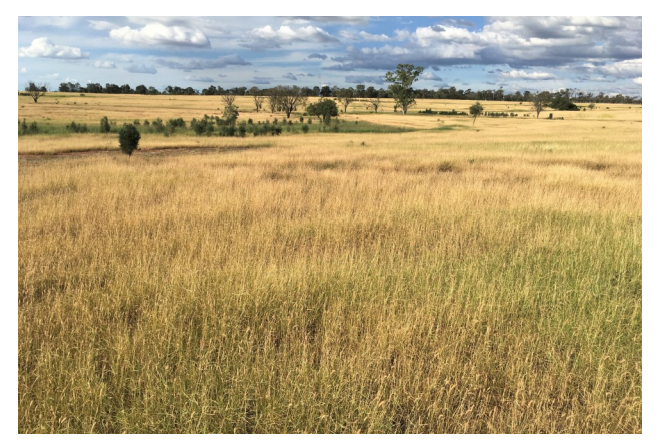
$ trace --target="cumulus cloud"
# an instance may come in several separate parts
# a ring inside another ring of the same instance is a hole
[[[292,73],[288,73],[284,75],[283,74],[283,78],[289,79],[293,81],[297,81],[297,77]]]
[[[156,59],[155,62],[157,65],[174,69],[188,71],[221,68],[234,65],[241,66],[251,65],[252,64],[244,60],[236,54],[223,56],[213,59],[189,60],[183,63],[176,61],[164,59]]]
[[[27,69],[24,67],[20,69],[20,73],[27,73]]]
[[[308,59],[318,59],[325,60],[328,58],[327,55],[322,54],[318,53],[313,53],[307,56]]]
[[[634,78],[633,81],[635,84],[642,85],[642,77],[637,77],[639,78]]]
[[[282,44],[288,45],[294,43],[339,43],[338,39],[322,29],[311,25],[294,29],[289,26],[283,25],[276,31],[270,24],[260,28],[256,28],[249,32],[247,36],[248,38],[240,43],[241,46],[257,51],[268,49],[280,48]]]
[[[97,60],[96,62],[95,60],[94,66],[95,68],[104,69],[112,69],[116,68],[116,66],[114,62]]]
[[[620,79],[625,79],[634,78],[642,75],[642,59],[632,59],[617,62],[610,64],[596,65],[592,63],[587,63],[582,66],[589,72],[614,77]]]
[[[556,79],[555,75],[547,72],[528,72],[521,70],[512,70],[508,72],[504,72],[500,73],[501,78],[514,79],[529,80],[534,81],[549,80]]]
[[[435,74],[435,73],[429,71],[425,71],[420,75],[420,79],[428,80],[433,81],[443,81],[443,79]]]
[[[360,31],[358,35],[362,40],[367,41],[388,41],[392,38],[384,34],[377,35],[371,34],[370,34],[364,31]]]
[[[468,23],[446,20],[437,25],[418,27],[412,31],[396,30],[395,37],[388,40],[384,46],[364,47],[348,47],[347,51],[352,67],[368,69],[392,69],[398,63],[431,66],[445,66],[465,64],[494,65],[508,65],[517,71],[529,67],[556,67],[598,62],[605,64],[640,59],[642,55],[642,17],[492,17],[482,28],[468,27]]]
[[[33,40],[30,46],[20,48],[18,55],[20,57],[42,57],[49,58],[72,59],[77,59],[88,58],[89,53],[83,53],[80,48],[68,46],[55,45],[47,37],[42,37]]]
[[[211,83],[216,81],[212,78],[207,76],[185,75],[184,79],[189,81],[204,82]]]
[[[187,47],[206,48],[210,48],[210,42],[207,37],[202,31],[181,26],[167,26],[160,23],[150,23],[139,29],[133,29],[128,26],[116,29],[110,30],[110,37],[125,44],[131,45],[148,46],[160,45],[165,46],[174,46]]]
[[[137,73],[156,74],[157,70],[154,65],[148,66],[144,64],[132,64],[125,68],[126,71],[133,73]]]

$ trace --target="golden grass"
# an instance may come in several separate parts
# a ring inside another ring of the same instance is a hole
[[[136,154],[130,159],[117,153],[19,158],[19,375],[19,432],[238,432],[633,433],[642,432],[642,268],[641,125],[621,110],[608,122],[568,119],[564,121],[497,119],[462,120],[463,129],[387,134],[317,134],[245,139],[144,136],[144,149],[179,145],[222,146],[205,154]],[[52,137],[22,137],[18,152],[56,152],[84,144],[110,148],[111,136]],[[392,126],[401,115],[348,115],[379,118]],[[184,111],[202,111],[191,97]],[[230,146],[269,146],[231,152]],[[405,123],[428,117],[407,115]]]

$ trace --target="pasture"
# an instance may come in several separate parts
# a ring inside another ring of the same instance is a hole
[[[606,104],[578,112],[544,111],[537,120],[528,103],[482,102],[485,111],[520,113],[508,118],[422,115],[422,109],[467,111],[473,101],[420,101],[405,115],[393,112],[391,101],[376,115],[356,101],[340,119],[337,132],[298,132],[300,109],[291,116],[292,129],[277,136],[230,137],[143,133],[139,150],[130,158],[119,153],[116,133],[68,133],[61,128],[73,121],[95,128],[104,115],[115,123],[222,115],[220,97],[50,94],[35,103],[19,95],[18,120],[36,121],[44,133],[18,137],[18,428],[26,433],[642,433],[642,107]],[[270,121],[285,114],[253,111],[251,97],[238,97],[239,120]]]

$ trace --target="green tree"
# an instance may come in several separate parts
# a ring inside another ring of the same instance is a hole
[[[473,116],[473,125],[474,125],[476,118],[482,114],[483,112],[483,106],[479,103],[481,102],[475,102],[477,103],[469,107],[469,114]]]
[[[140,133],[133,124],[124,124],[119,133],[119,145],[122,152],[129,155],[129,157],[132,155],[133,151],[138,149],[138,144],[141,137]]]
[[[306,109],[310,116],[316,116],[322,119],[323,122],[329,121],[332,116],[338,116],[338,109],[336,104],[334,100],[325,98],[321,99],[316,103],[308,105]]]
[[[415,103],[414,92],[412,85],[424,71],[424,67],[416,67],[411,64],[398,64],[397,68],[395,72],[387,72],[385,76],[385,81],[392,83],[389,87],[390,95],[394,99],[397,106],[402,108],[403,114],[407,114],[407,109]]]
[[[234,105],[230,105],[226,106],[223,113],[223,117],[224,119],[230,126],[234,126],[236,122],[239,115],[238,109],[239,108]]]

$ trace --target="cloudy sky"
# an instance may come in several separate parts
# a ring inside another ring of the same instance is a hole
[[[426,67],[422,78],[416,85],[421,88],[454,87],[477,90],[504,87],[505,91],[552,90],[568,87],[586,91],[642,96],[642,17],[355,17],[143,17],[18,17],[18,86],[21,90],[27,81],[47,82],[53,90],[62,82],[90,82],[154,86],[160,90],[169,85],[202,89],[214,84],[227,88],[238,86],[267,88],[278,84],[306,86],[325,85],[387,87],[382,76],[401,62]]]

